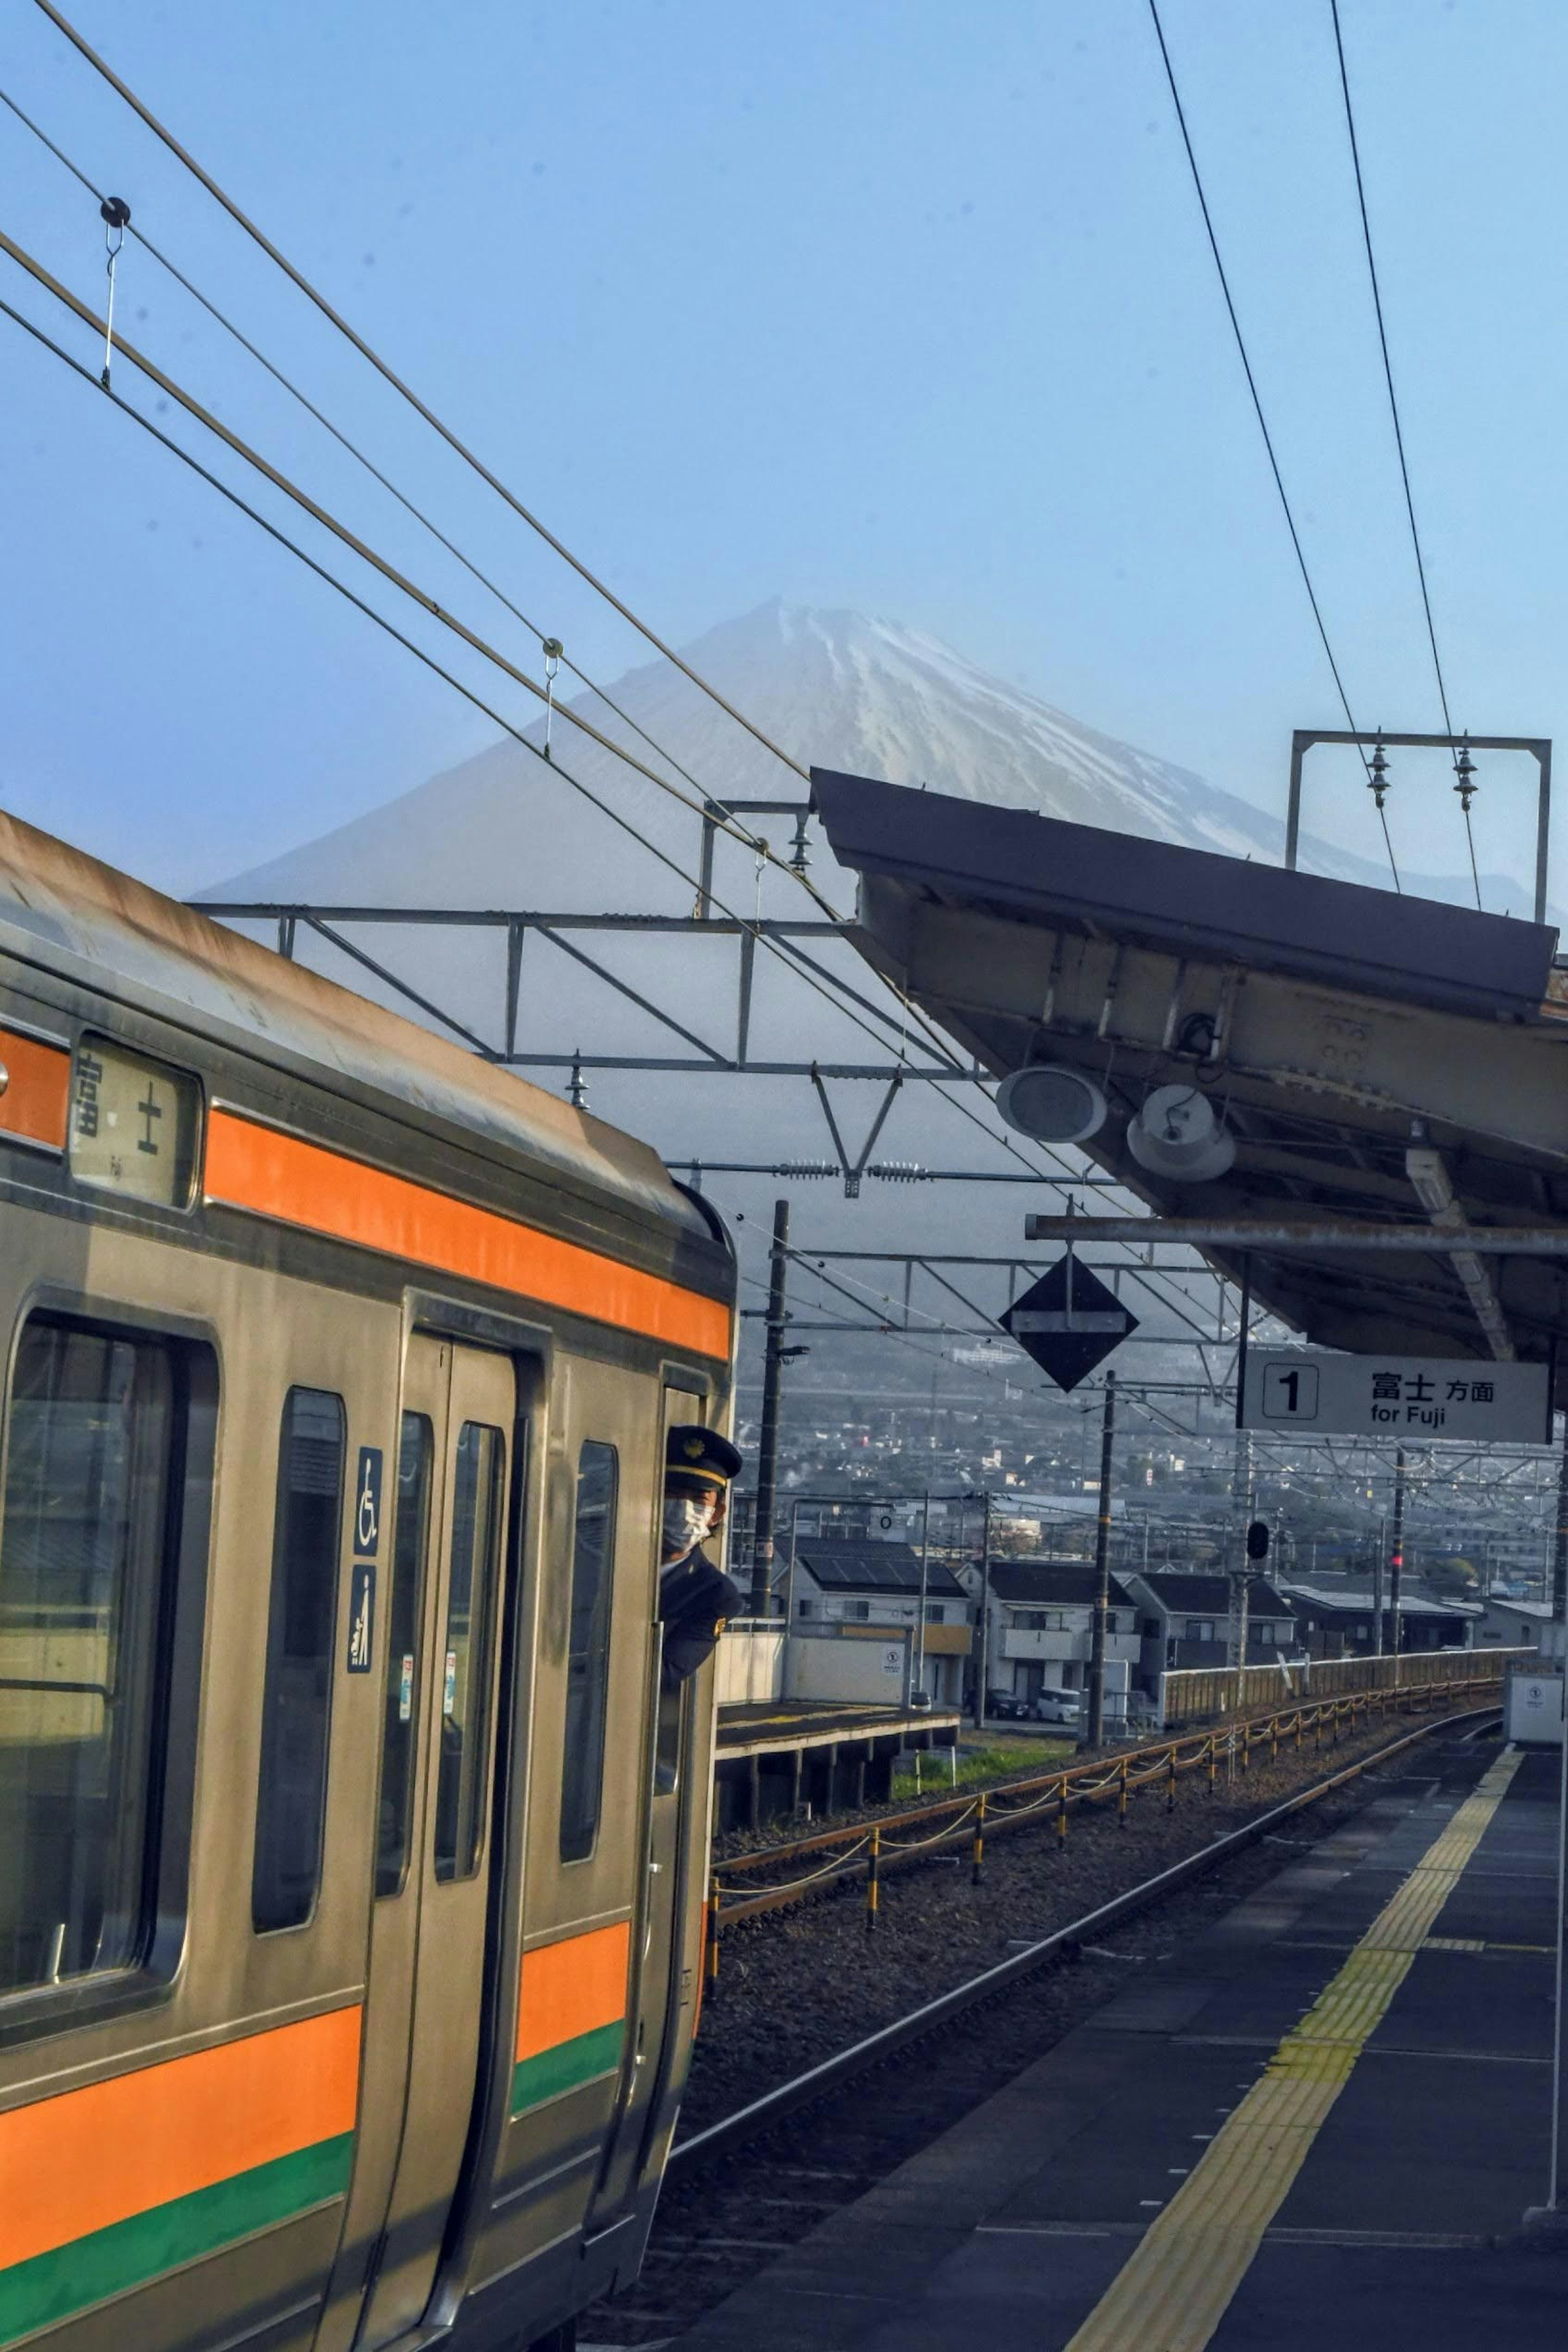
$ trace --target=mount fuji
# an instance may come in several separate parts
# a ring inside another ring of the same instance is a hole
[[[1113,830],[1273,863],[1283,856],[1282,823],[1191,771],[1107,735],[974,664],[934,637],[893,622],[774,602],[719,625],[683,650],[690,664],[803,764],[835,768]],[[574,794],[564,777],[574,776],[688,871],[694,867],[698,828],[691,815],[556,715],[552,741],[557,776],[510,738],[372,812],[203,894],[213,898],[590,910],[686,909],[690,893],[616,821]],[[626,672],[610,688],[616,702],[706,791],[721,799],[799,799],[802,782],[668,664],[658,660]],[[1340,878],[1387,887],[1384,870],[1318,839],[1303,842],[1307,864]],[[667,764],[591,694],[566,703],[662,772]],[[1423,896],[1468,898],[1468,877],[1410,877]],[[1500,877],[1488,898],[1519,903],[1522,894]],[[542,719],[524,730],[530,743],[543,745]]]

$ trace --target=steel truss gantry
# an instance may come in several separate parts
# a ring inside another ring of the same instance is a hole
[[[856,1063],[752,1057],[750,1044],[758,941],[773,942],[792,962],[849,1005],[891,1028],[898,1016],[819,962],[802,942],[843,940],[846,926],[820,919],[732,918],[719,914],[608,913],[203,899],[196,909],[219,920],[274,924],[279,953],[293,959],[301,929],[314,934],[488,1059],[505,1066],[854,1079],[881,1081],[967,1081],[986,1076],[978,1066],[912,1043],[900,1061]],[[684,1057],[534,1050],[520,1043],[524,948],[530,935],[539,938],[693,1049]],[[737,944],[731,1047],[716,1045],[606,966],[576,940],[590,934],[734,940]],[[507,942],[504,989],[493,1033],[484,1037],[344,932],[359,927],[503,932]]]

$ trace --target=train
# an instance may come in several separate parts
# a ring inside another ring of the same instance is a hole
[[[570,2345],[580,2311],[638,2271],[700,2009],[713,1715],[711,1666],[668,1691],[660,1674],[659,1505],[668,1431],[728,1423],[736,1326],[734,1255],[721,1222],[641,1143],[412,1023],[17,821],[0,825],[0,2345],[139,2352],[498,2352]]]

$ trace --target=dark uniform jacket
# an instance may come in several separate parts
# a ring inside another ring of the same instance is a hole
[[[734,1582],[695,1548],[683,1558],[666,1566],[660,1574],[659,1613],[664,1628],[661,1679],[665,1689],[674,1689],[697,1671],[711,1654],[727,1620],[742,1612],[742,1596]]]

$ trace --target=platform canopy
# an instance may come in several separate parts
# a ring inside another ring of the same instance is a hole
[[[1157,1214],[1157,1222],[1083,1219],[1083,1235],[1186,1240],[1231,1276],[1248,1269],[1255,1297],[1317,1344],[1366,1352],[1543,1359],[1568,1331],[1568,972],[1556,965],[1557,932],[1547,927],[832,772],[813,771],[813,795],[836,857],[860,877],[855,939],[861,950],[997,1078],[1035,1062],[1065,1065],[1094,1081],[1110,1107],[1102,1126],[1079,1147]],[[1199,1091],[1236,1143],[1229,1170],[1201,1182],[1154,1174],[1131,1155],[1127,1129],[1153,1089],[1184,1084]]]

